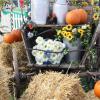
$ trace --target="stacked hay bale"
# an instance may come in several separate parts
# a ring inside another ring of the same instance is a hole
[[[31,82],[30,82],[29,86],[20,100],[85,100],[85,94],[80,84],[79,78],[75,75],[67,75],[55,72],[47,72],[43,74],[41,73],[33,77]]]
[[[23,62],[27,62],[27,58],[25,48],[24,47],[24,43],[22,42],[16,42],[12,44],[12,48],[15,48],[16,50],[18,60],[19,64],[19,66],[24,66],[23,63]]]
[[[8,84],[9,86],[9,79],[11,76],[11,69],[7,69],[9,68],[5,69],[5,67],[0,66],[0,100],[11,100],[12,97],[10,92],[9,88]]]
[[[17,53],[18,61],[20,66],[21,66],[21,62],[23,61],[27,61],[27,58],[24,46],[23,42],[17,42],[12,44],[2,43],[0,45],[0,64],[3,66],[8,67],[12,67],[13,65],[12,66],[13,57],[12,52],[12,48],[15,48]]]
[[[19,63],[19,65],[22,61],[26,61],[27,59],[25,50],[23,42],[18,42],[16,43],[11,44],[5,43],[1,43],[0,46],[0,100],[11,100],[12,96],[11,97],[11,92],[13,92],[12,88],[11,84],[12,86],[12,82],[9,80],[10,78],[13,74],[13,67],[12,69],[13,65],[12,63],[13,61],[12,48],[15,48],[16,50]],[[20,64],[19,67],[21,66]]]
[[[10,44],[5,43],[1,43],[0,46],[0,63],[2,66],[6,66],[7,67],[12,66],[12,48]]]

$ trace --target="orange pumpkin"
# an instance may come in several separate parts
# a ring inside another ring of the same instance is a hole
[[[7,33],[7,35],[6,33],[3,37],[3,41],[6,43],[13,43],[15,40],[15,35]]]
[[[83,9],[79,9],[79,13],[81,17],[81,19],[80,23],[86,23],[88,18],[87,12]]]
[[[94,87],[94,93],[96,96],[100,98],[100,80],[98,81],[97,81]]]
[[[16,36],[15,41],[21,41],[22,40],[21,31],[17,29],[18,30],[14,30],[10,33]]]
[[[69,25],[70,24],[74,25],[79,24],[81,19],[80,18],[80,14],[78,13],[78,9],[74,9],[76,10],[73,10],[67,13],[66,16],[66,21]]]

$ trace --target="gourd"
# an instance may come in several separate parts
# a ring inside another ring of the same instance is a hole
[[[100,80],[98,81],[97,81],[94,87],[94,93],[96,96],[100,98]]]

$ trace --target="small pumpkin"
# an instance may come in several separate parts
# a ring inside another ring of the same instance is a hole
[[[67,13],[66,16],[66,23],[74,25],[79,24],[83,24],[87,22],[88,17],[87,12],[83,9],[77,9],[73,10]]]
[[[4,34],[3,39],[4,42],[7,43],[13,43],[15,40],[15,35],[8,33],[6,34]]]
[[[96,96],[100,98],[100,80],[98,81],[97,81],[94,87],[94,93]]]
[[[79,13],[81,17],[80,23],[86,23],[88,18],[87,12],[83,9],[78,9]]]
[[[14,30],[10,33],[16,36],[15,41],[18,42],[16,41],[21,41],[22,39],[21,32],[22,34],[21,30],[17,29],[18,30]]]
[[[76,10],[73,10],[67,13],[66,16],[66,21],[69,25],[70,24],[74,25],[79,24],[81,19],[80,20],[80,16],[78,12],[78,9],[74,9]]]

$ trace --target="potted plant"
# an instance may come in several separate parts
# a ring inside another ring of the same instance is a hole
[[[62,29],[57,29],[57,39],[62,39],[65,44],[67,49],[68,49],[68,53],[66,57],[67,57],[67,62],[79,62],[81,60],[82,52],[81,52],[84,47],[85,49],[88,48],[90,41],[92,36],[91,29],[90,25],[86,24],[85,25],[73,26],[69,24],[70,25],[65,25],[67,26],[60,28]]]
[[[50,39],[44,39],[43,37],[39,36],[38,38],[37,36],[36,42],[35,40],[36,44],[37,45],[33,46],[32,54],[35,58],[36,64],[40,65],[47,64],[45,65],[52,64],[60,64],[61,61],[64,55],[64,52],[63,51],[65,47],[65,44],[59,41],[54,40]]]

